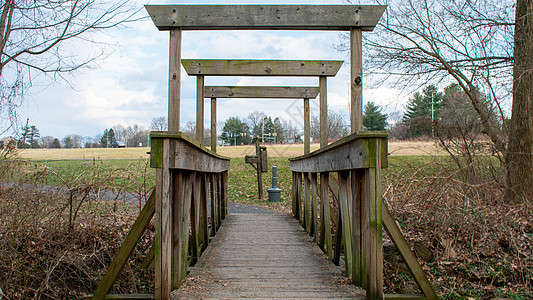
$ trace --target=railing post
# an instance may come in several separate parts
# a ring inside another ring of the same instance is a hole
[[[380,139],[373,138],[368,140],[370,152],[374,151],[374,153],[369,153],[370,160],[369,162],[370,166],[365,173],[366,179],[365,203],[367,235],[366,238],[366,274],[367,280],[366,284],[367,296],[368,299],[383,299],[383,262],[382,239],[382,199],[381,176],[381,144]]]
[[[169,168],[169,139],[164,139],[162,145],[162,166],[156,170],[156,205],[155,209],[156,221],[156,231],[155,244],[156,248],[155,259],[155,289],[154,294],[156,299],[169,299],[171,290],[172,230],[171,184],[171,176]]]

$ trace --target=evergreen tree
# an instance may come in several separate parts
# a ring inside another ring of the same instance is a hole
[[[29,118],[28,118],[26,123],[21,129],[20,137],[18,143],[18,147],[21,148],[28,148],[29,146],[27,142],[28,141],[28,137],[30,133]]]
[[[55,138],[52,143],[51,148],[53,148],[57,149],[61,148],[61,146],[60,142],[58,138]]]
[[[225,123],[222,132],[222,140],[226,143],[231,145],[248,144],[250,141],[250,134],[248,125],[237,117],[230,117]]]
[[[107,148],[108,146],[108,131],[109,130],[105,129],[100,140],[101,144],[102,149],[103,148]]]
[[[372,131],[385,130],[387,124],[386,120],[387,120],[388,115],[382,112],[382,107],[372,102],[368,102],[364,107],[363,118],[363,125],[365,129]]]
[[[39,148],[39,146],[38,139],[40,138],[40,134],[39,131],[35,125],[31,125],[29,129],[29,133],[27,137],[28,141],[29,144],[31,148]]]
[[[283,143],[285,140],[285,135],[283,125],[281,121],[277,116],[274,120],[273,124],[273,128],[276,135],[276,137],[275,141],[278,143]]]
[[[424,136],[431,136],[433,127],[432,118],[432,110],[435,117],[443,104],[444,94],[437,89],[433,84],[425,87],[421,93],[417,92],[409,99],[403,119],[403,122],[407,124],[409,128],[410,134],[413,137]]]
[[[114,128],[112,128],[108,130],[107,140],[109,148],[110,146],[111,148],[116,141],[115,133],[113,129]]]

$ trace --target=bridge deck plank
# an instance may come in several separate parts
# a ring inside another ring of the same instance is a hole
[[[341,268],[334,265],[306,233],[295,218],[289,215],[263,210],[258,211],[230,213],[205,252],[193,268],[180,289],[173,292],[174,299],[199,298],[205,299],[214,298],[228,299],[245,297],[266,299],[279,298],[325,298],[364,299],[365,292],[349,282],[348,278],[342,275]]]

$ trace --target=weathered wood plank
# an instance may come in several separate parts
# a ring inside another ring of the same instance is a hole
[[[222,219],[225,219],[228,213],[228,172],[230,171],[225,171],[221,173],[222,177]]]
[[[317,97],[318,93],[318,87],[302,87],[280,86],[204,86],[204,97],[209,98],[265,98],[288,99],[295,99],[308,98],[313,99]]]
[[[417,294],[385,294],[384,297],[384,299],[398,300],[424,300],[429,299],[423,295]]]
[[[330,207],[330,199],[328,190],[329,182],[329,173],[325,172],[320,174],[320,195],[322,208],[321,209],[321,218],[320,223],[321,227],[320,232],[320,241],[319,245],[321,245],[326,254],[331,258],[333,257],[332,246],[331,226]]]
[[[213,240],[189,275],[195,281],[190,281],[187,288],[175,291],[176,297],[182,299],[195,299],[218,298],[230,299],[239,297],[268,298],[323,298],[327,299],[340,298],[362,298],[364,292],[351,284],[346,282],[347,278],[341,275],[341,267],[335,267],[313,242],[309,239],[296,220],[289,215],[266,211],[255,211],[251,213],[230,214]],[[286,229],[272,231],[272,226]],[[197,287],[197,282],[202,284]]]
[[[202,190],[201,183],[201,174],[196,173],[193,179],[192,185],[193,193],[193,197],[191,203],[191,208],[190,212],[191,220],[191,238],[190,236],[191,244],[191,265],[195,265],[197,261],[201,254],[201,242],[200,240],[202,236],[200,226],[200,212],[201,190]]]
[[[318,221],[319,208],[317,196],[317,173],[310,173],[311,193],[311,203],[312,207],[311,214],[313,238],[315,242],[317,242],[319,238],[319,232],[318,234],[319,226],[319,219]]]
[[[353,248],[351,216],[348,202],[351,201],[351,187],[348,180],[349,178],[349,172],[343,171],[339,173],[339,203],[342,226],[343,230],[343,234],[345,261],[346,272],[348,277],[352,277],[352,272]]]
[[[172,265],[172,222],[171,191],[171,176],[169,168],[169,163],[170,159],[169,154],[169,140],[163,140],[162,147],[162,164],[161,169],[156,170],[156,204],[155,208],[156,222],[156,235],[155,242],[156,246],[155,261],[155,280],[156,284],[154,290],[154,294],[157,299],[169,299],[172,285]]]
[[[353,230],[354,250],[354,256],[353,265],[354,275],[352,279],[355,284],[364,288],[366,284],[366,258],[364,254],[365,244],[364,236],[365,230],[365,207],[363,197],[364,177],[364,171],[358,170],[351,171],[351,180],[353,195],[352,199],[354,208],[352,226]]]
[[[170,52],[169,65],[169,85],[168,116],[168,131],[179,131],[180,127],[180,101],[181,79],[181,47],[182,31],[178,28],[174,28],[170,31],[169,54]]]
[[[425,273],[420,266],[415,256],[412,252],[407,242],[403,236],[392,216],[385,203],[383,203],[382,212],[383,224],[388,234],[401,255],[404,259],[416,282],[420,289],[429,300],[436,300],[438,297],[432,286],[427,278]],[[389,298],[387,294],[386,299],[395,299],[393,298]],[[408,299],[406,298],[395,298],[398,299]],[[405,297],[410,295],[401,295]]]
[[[217,120],[217,99],[215,98],[211,98],[211,117],[210,115],[211,123],[211,151],[215,153],[216,153],[217,141],[217,128],[216,124]]]
[[[182,224],[181,219],[183,213],[181,205],[183,204],[182,197],[185,188],[185,181],[183,172],[178,171],[171,171],[172,175],[172,223],[172,258],[171,267],[172,287],[174,288],[179,287],[181,275],[181,267],[179,258],[181,251],[180,247],[181,229]]]
[[[310,153],[310,105],[309,98],[304,98],[303,102],[304,106],[304,154],[306,154]]]
[[[366,251],[367,258],[366,269],[367,279],[366,284],[367,298],[372,299],[383,299],[383,272],[382,229],[382,212],[381,173],[381,155],[372,155],[375,159],[375,166],[365,170],[366,175],[366,204],[367,252]],[[377,142],[375,151],[379,153],[381,144]]]
[[[333,262],[336,266],[340,264],[340,259],[342,246],[342,242],[343,230],[344,230],[342,222],[342,210],[339,204],[339,202],[337,202],[338,211],[336,216],[335,231],[335,242],[334,247]]]
[[[210,180],[210,175],[203,173],[202,176],[202,181],[201,210],[200,221],[203,235],[202,240],[202,246],[201,251],[203,252],[207,248],[209,241],[209,235],[208,204]]]
[[[308,234],[312,236],[312,224],[313,224],[311,208],[311,202],[309,173],[304,173],[303,175],[304,197],[304,227],[306,230]]]
[[[156,196],[154,191],[150,196],[133,225],[125,240],[107,270],[103,278],[91,299],[99,300],[104,298],[111,288],[134,250],[140,238],[141,238],[155,213],[155,201]]]
[[[292,213],[295,218],[299,219],[299,205],[298,196],[299,198],[298,191],[299,191],[297,178],[297,173],[291,171],[292,175]]]
[[[154,295],[150,294],[108,294],[102,299],[107,300],[126,300],[130,299],[141,300],[149,300],[154,299]],[[92,297],[94,296],[92,295],[88,295],[87,299],[97,299]]]
[[[197,81],[196,116],[196,140],[203,146],[204,128],[204,76],[197,76]]]
[[[211,205],[210,208],[211,208],[210,213],[211,228],[210,235],[211,237],[215,236],[216,232],[218,228],[217,223],[217,207],[216,203],[218,198],[217,192],[218,194],[218,177],[214,174],[213,173],[209,175],[211,177],[210,188],[211,191],[210,196]]]
[[[169,153],[170,157],[169,168],[176,169],[181,169],[205,172],[221,172],[229,170],[230,159],[219,155],[207,149],[194,140],[183,133],[162,132],[152,131],[151,134],[152,144],[150,158],[151,167],[157,168],[161,168],[162,164],[162,150],[163,144],[158,140],[166,140],[170,139],[171,152]]]
[[[385,132],[359,132],[350,135],[336,142],[305,155],[290,159],[290,170],[296,172],[324,172],[348,170],[364,168],[368,168],[371,164],[375,164],[375,160],[370,156],[370,152],[375,153],[374,149],[376,146],[376,139],[381,144],[381,154],[382,168],[386,168],[387,164],[387,140],[384,138],[387,136]]]
[[[328,116],[327,109],[328,111],[327,104],[327,78],[324,76],[320,76],[319,81],[319,91],[320,95],[319,100],[320,122],[320,149],[328,145],[328,121],[327,123]]]
[[[179,195],[179,200],[178,200],[181,213],[179,217],[176,221],[181,223],[179,226],[180,230],[174,241],[179,250],[179,255],[175,258],[179,264],[179,273],[176,279],[179,284],[187,274],[188,261],[189,245],[189,235],[191,220],[191,216],[190,212],[193,199],[193,186],[196,175],[196,172],[187,173],[183,172],[183,187]],[[178,286],[174,287],[178,289]]]
[[[378,22],[387,6],[371,5],[241,5],[145,5],[146,10],[159,30],[167,30],[171,28],[181,28],[185,30],[227,30],[231,29],[248,30],[264,30],[268,29],[279,30],[348,30],[353,27],[358,27],[365,31],[372,31]]]
[[[362,32],[360,28],[352,28],[350,31],[350,87],[351,118],[350,116],[351,124],[351,133],[363,130],[362,113],[362,103],[363,99],[362,97],[363,87],[362,78],[363,80],[362,67]]]
[[[293,77],[302,76],[335,76],[342,65],[343,61],[309,60],[231,60],[209,59],[182,59],[181,61],[184,68],[190,76],[289,76]]]

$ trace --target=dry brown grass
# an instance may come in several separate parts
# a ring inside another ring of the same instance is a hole
[[[28,149],[20,150],[19,155],[21,159],[40,160],[88,159],[135,159],[148,157],[149,147],[142,147],[138,148],[99,148],[65,149]],[[389,141],[389,152],[391,156],[399,156],[414,155],[418,156],[435,155],[447,155],[443,151],[437,148],[434,142],[428,141]],[[266,144],[269,157],[295,157],[303,154],[303,144],[278,144],[276,145]],[[233,158],[248,155],[255,155],[255,146],[251,145],[244,145],[240,146],[234,146],[218,147],[217,152],[222,155]],[[311,144],[311,152],[319,148],[319,144]]]

